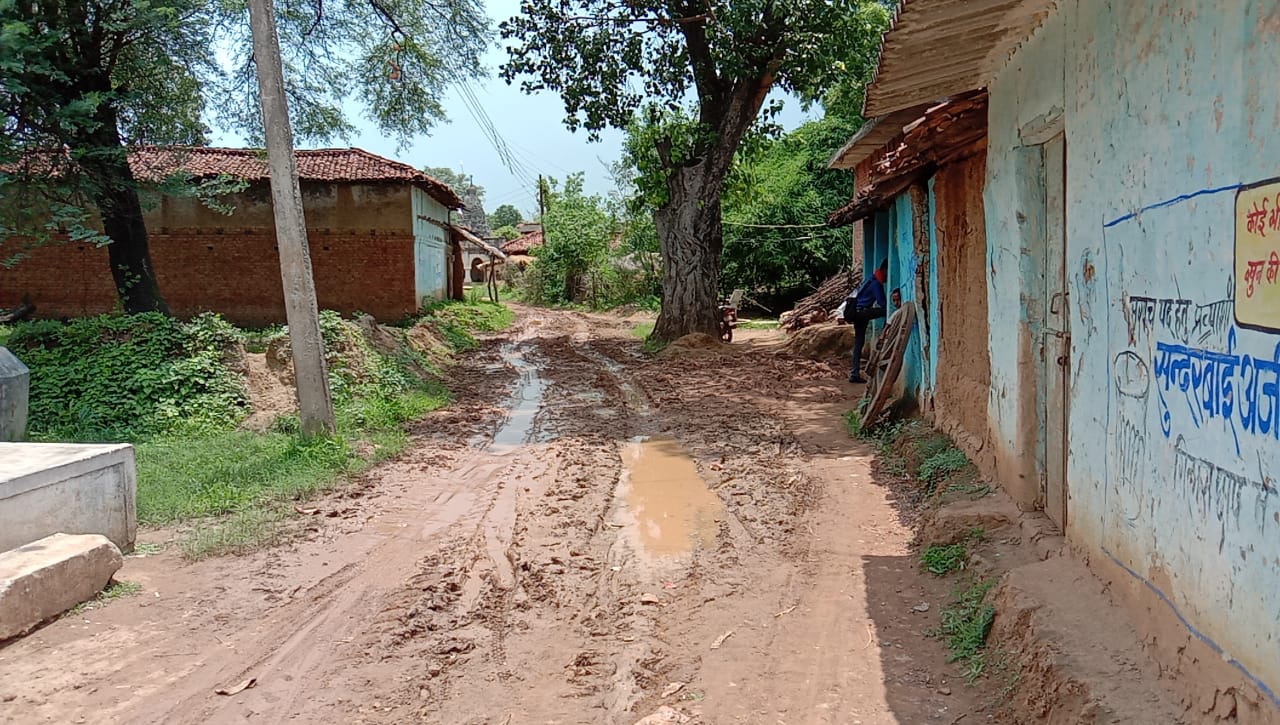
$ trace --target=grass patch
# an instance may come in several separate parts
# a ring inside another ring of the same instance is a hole
[[[139,594],[143,588],[141,584],[136,582],[120,581],[112,579],[103,590],[93,598],[77,605],[67,612],[68,616],[78,615],[88,611],[102,608],[111,602],[122,598]]]
[[[468,351],[476,349],[478,344],[473,332],[496,332],[508,328],[514,321],[514,313],[504,305],[487,301],[443,301],[432,304],[421,311],[420,320],[431,323],[439,330],[449,345],[456,351]]]
[[[967,467],[970,463],[964,453],[948,442],[946,447],[924,458],[917,473],[918,478],[934,487],[943,480]]]
[[[239,348],[264,349],[286,331],[279,327],[245,332],[210,314],[185,322],[157,315],[103,316],[64,323],[53,321],[21,322],[11,327],[15,351],[32,368],[32,408],[30,438],[47,441],[124,441],[136,445],[138,522],[149,527],[188,524],[178,546],[192,558],[245,550],[279,541],[289,532],[294,503],[326,490],[350,475],[402,451],[410,440],[403,424],[449,403],[450,393],[434,378],[436,363],[402,336],[401,349],[385,352],[374,348],[356,325],[327,310],[321,314],[337,423],[335,436],[303,440],[297,415],[281,417],[266,434],[236,428],[249,409],[243,382],[231,367]],[[453,302],[434,305],[423,313],[456,352],[477,346],[473,333],[496,331],[510,325],[515,316],[508,308],[485,302],[473,304]]]
[[[744,319],[738,321],[738,328],[743,329],[779,329],[780,323],[775,319]]]
[[[974,579],[953,591],[952,602],[942,610],[940,627],[931,634],[945,639],[950,653],[948,661],[960,664],[967,681],[971,684],[982,675],[986,667],[985,644],[993,622],[995,613],[995,607],[985,601],[995,581]]]
[[[964,568],[967,557],[966,547],[962,542],[944,546],[936,545],[929,546],[921,555],[921,566],[933,575],[941,577]]]
[[[650,321],[636,324],[631,330],[631,335],[636,338],[643,340],[647,340],[652,333],[655,327],[655,322]]]

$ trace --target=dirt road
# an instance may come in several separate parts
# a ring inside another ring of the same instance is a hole
[[[143,584],[143,593],[58,622],[0,648],[0,721],[16,723],[368,722],[373,723],[633,723],[658,712],[645,723],[946,723],[978,721],[982,696],[954,679],[941,644],[927,636],[947,593],[943,584],[921,575],[893,499],[870,473],[871,450],[846,436],[840,418],[855,393],[836,366],[784,358],[760,335],[723,351],[685,350],[647,359],[623,320],[522,308],[517,325],[455,371],[459,403],[417,425],[412,451],[345,492],[321,500],[302,540],[257,554],[185,564],[173,553],[130,558],[119,578]],[[214,693],[253,678],[256,686],[231,695]]]

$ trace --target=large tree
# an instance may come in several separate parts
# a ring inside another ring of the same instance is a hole
[[[496,228],[500,228],[509,226],[513,227],[522,221],[522,214],[516,207],[510,204],[503,204],[496,208],[489,216],[489,221],[492,227]]]
[[[125,312],[166,311],[152,265],[142,216],[146,189],[129,165],[129,149],[148,144],[204,144],[209,122],[260,140],[261,118],[245,0],[0,0],[0,243],[37,244],[69,236],[107,243],[112,274]],[[451,83],[480,73],[480,57],[491,34],[479,0],[280,0],[276,7],[290,111],[298,139],[327,140],[352,130],[342,103],[356,99],[383,133],[402,140],[429,130],[445,114],[440,100]],[[163,190],[192,189],[182,178],[170,178]]]
[[[502,74],[510,81],[523,77],[522,87],[527,93],[547,89],[561,93],[566,109],[566,125],[596,134],[607,126],[625,128],[646,101],[659,100],[672,109],[690,104],[692,128],[680,138],[660,134],[653,146],[665,172],[666,195],[654,214],[664,262],[662,309],[653,336],[664,341],[692,332],[717,332],[716,298],[723,238],[721,196],[738,148],[755,125],[769,93],[776,88],[813,101],[848,74],[845,63],[857,59],[881,29],[886,3],[874,0],[522,0],[522,14],[501,24],[503,37],[513,42]]]

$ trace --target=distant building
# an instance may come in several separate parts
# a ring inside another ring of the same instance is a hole
[[[352,313],[359,310],[384,320],[414,313],[424,303],[449,295],[451,213],[464,205],[451,187],[409,166],[356,148],[297,151],[297,160],[314,277],[320,308]],[[182,169],[200,179],[228,175],[248,181],[247,189],[221,200],[235,209],[230,216],[218,213],[194,198],[165,196],[145,213],[151,253],[162,293],[174,314],[184,316],[213,310],[238,323],[255,325],[284,322],[285,310],[266,159],[260,150],[221,148],[147,148],[131,153],[130,163],[138,179],[159,181]],[[41,317],[83,316],[115,310],[118,303],[104,248],[87,243],[69,242],[43,246],[11,268],[0,268],[0,307],[13,307],[28,293]]]

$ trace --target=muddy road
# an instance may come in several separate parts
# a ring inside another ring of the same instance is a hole
[[[0,721],[11,723],[636,723],[951,723],[983,720],[984,695],[959,681],[941,643],[927,636],[947,596],[946,585],[921,574],[898,504],[871,473],[871,449],[847,437],[840,417],[856,393],[839,367],[784,357],[764,332],[724,350],[677,349],[655,358],[642,355],[628,320],[521,308],[517,324],[455,369],[458,403],[416,424],[412,450],[341,492],[319,500],[298,541],[255,554],[186,564],[174,553],[129,558],[118,578],[143,584],[143,593],[53,623],[0,649]],[[229,695],[215,694],[252,679],[255,686]]]

